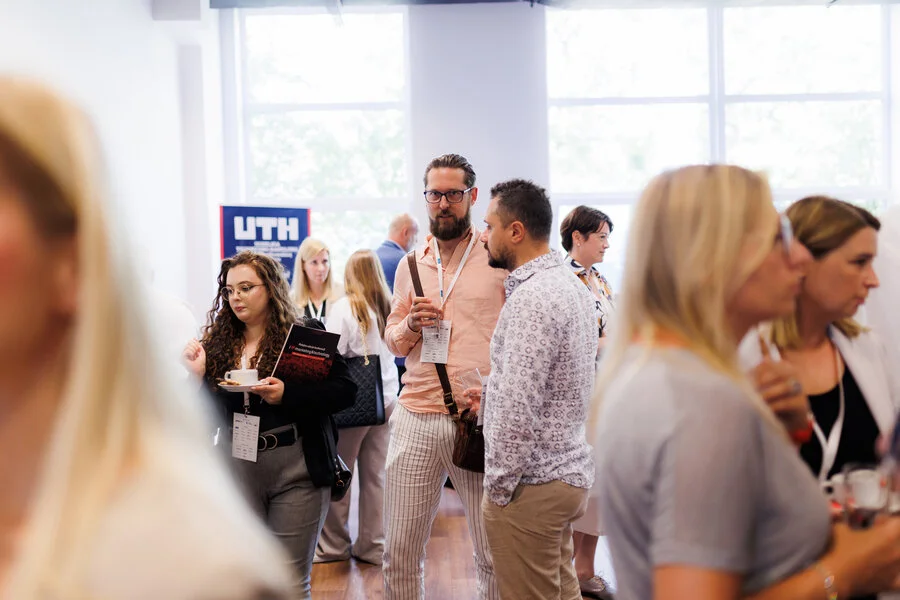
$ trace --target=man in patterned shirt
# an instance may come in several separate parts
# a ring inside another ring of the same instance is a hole
[[[484,398],[484,432],[486,449],[483,518],[502,599],[581,599],[580,589],[573,564],[572,522],[584,514],[588,492],[594,480],[594,466],[590,447],[585,440],[585,422],[592,391],[598,340],[594,301],[590,293],[549,246],[553,212],[545,190],[529,181],[513,180],[495,185],[485,220],[487,227],[481,238],[487,250],[489,266],[510,271],[505,280],[506,300],[491,342],[491,372]]]

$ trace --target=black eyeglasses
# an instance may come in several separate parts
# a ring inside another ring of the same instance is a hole
[[[441,202],[442,198],[446,197],[448,203],[453,204],[461,203],[466,193],[470,192],[473,188],[471,187],[464,190],[451,190],[446,192],[442,192],[435,190],[426,190],[424,193],[425,201],[431,204],[437,204]]]
[[[788,217],[783,214],[779,214],[780,225],[779,230],[776,236],[775,243],[782,243],[784,254],[789,260],[791,256],[791,252],[794,240],[794,234],[792,225]]]
[[[221,293],[222,296],[227,302],[233,294],[238,298],[248,295],[254,288],[263,286],[263,284],[243,284],[234,289],[228,287],[222,288]]]

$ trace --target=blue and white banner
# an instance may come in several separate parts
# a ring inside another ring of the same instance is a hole
[[[289,284],[292,278],[294,264],[300,243],[310,234],[310,209],[239,206],[220,206],[221,258],[226,258],[245,250],[251,250],[268,255],[282,262]]]

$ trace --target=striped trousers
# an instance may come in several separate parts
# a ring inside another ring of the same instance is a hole
[[[456,426],[448,414],[414,413],[398,404],[390,420],[390,439],[387,457],[385,496],[385,525],[386,535],[383,565],[385,600],[421,600],[425,598],[424,571],[425,547],[438,511],[444,481],[448,475],[463,504],[470,535],[473,541],[477,591],[479,600],[499,600],[500,596],[495,578],[482,516],[483,474],[467,471],[454,466],[451,459]]]

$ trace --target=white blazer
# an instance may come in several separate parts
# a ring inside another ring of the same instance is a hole
[[[855,338],[850,339],[834,327],[829,327],[829,334],[856,382],[874,418],[881,434],[889,439],[900,407],[900,365],[891,364],[886,348],[877,334],[871,331],[864,332]],[[762,358],[758,337],[761,333],[767,341],[771,339],[768,327],[762,326],[758,329],[753,329],[742,341],[739,348],[739,361],[745,371],[751,370],[761,362]],[[900,591],[878,594],[879,600],[900,600]],[[780,354],[773,343],[770,347],[774,359],[780,359]]]
[[[887,436],[892,432],[897,414],[900,410],[900,365],[890,365],[886,349],[880,338],[872,331],[863,332],[854,339],[850,339],[834,327],[829,327],[829,334],[856,382],[878,426],[880,433]],[[758,339],[759,332],[766,340],[770,339],[768,327],[762,325],[760,330],[753,329],[741,343],[739,349],[739,361],[745,372],[755,368],[762,360]],[[770,345],[774,359],[780,360],[780,354],[775,346]]]

